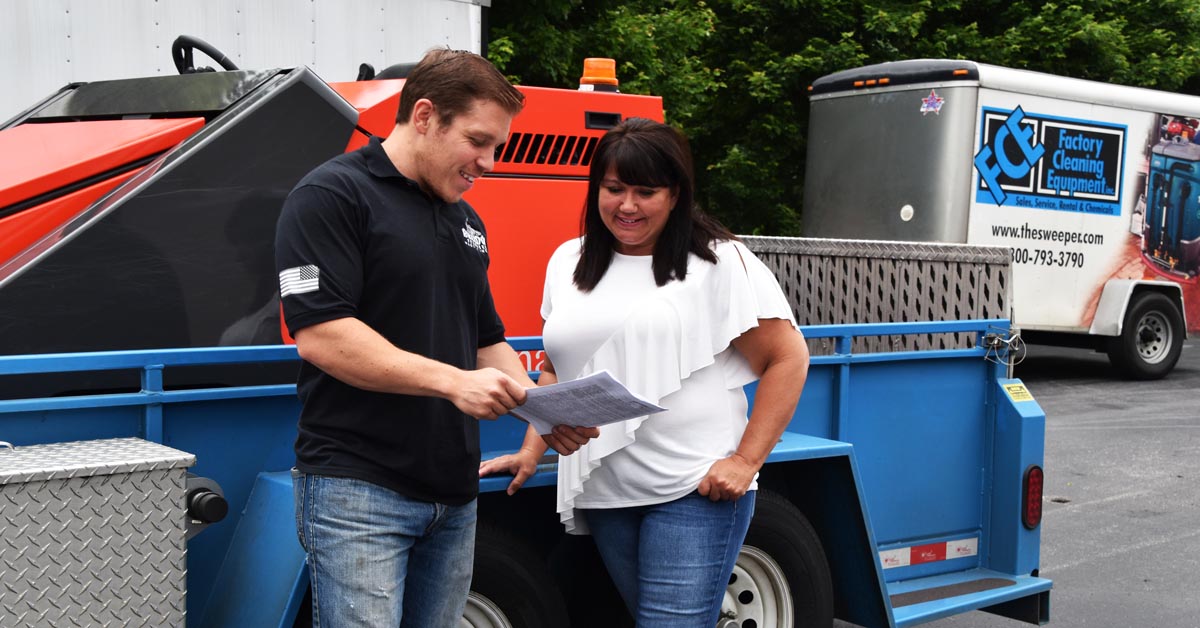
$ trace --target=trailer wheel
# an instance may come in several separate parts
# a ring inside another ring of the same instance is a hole
[[[477,530],[473,581],[460,628],[559,628],[569,625],[565,608],[556,584],[541,559],[541,554],[517,537],[480,520]]]
[[[756,511],[726,591],[719,625],[731,628],[830,628],[833,624],[833,603],[832,580],[825,554],[818,536],[806,517],[786,499],[772,492],[758,490]]]
[[[1135,296],[1126,313],[1124,321],[1122,335],[1109,340],[1107,352],[1113,366],[1124,375],[1132,379],[1147,380],[1162,378],[1173,369],[1180,356],[1184,337],[1183,320],[1176,303],[1163,294],[1155,292],[1144,292]]]

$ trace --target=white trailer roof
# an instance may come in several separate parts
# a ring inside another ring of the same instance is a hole
[[[1149,89],[1065,77],[1027,70],[1021,70],[963,60],[933,59],[915,59],[864,66],[825,76],[813,82],[813,99],[837,97],[888,90],[911,89],[918,85],[976,85],[986,88],[1092,104],[1200,118],[1200,97]]]
[[[981,87],[1093,104],[1193,117],[1200,117],[1200,97],[1149,89],[1059,76],[1026,70],[1020,70],[985,64],[976,64],[979,72],[979,83]]]

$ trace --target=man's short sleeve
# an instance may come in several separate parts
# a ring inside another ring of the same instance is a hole
[[[330,189],[313,185],[302,185],[291,192],[285,201],[277,227],[275,247],[281,301],[288,330],[294,335],[300,329],[326,321],[356,316],[363,280],[361,212],[348,198]]]
[[[496,344],[505,340],[505,329],[502,321],[495,307],[489,284],[485,282],[483,297],[480,302],[480,308],[478,314],[478,346],[482,348]]]

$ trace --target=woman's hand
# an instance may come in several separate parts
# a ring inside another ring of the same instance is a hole
[[[599,427],[583,427],[558,425],[548,434],[541,436],[545,444],[563,456],[571,455],[591,439],[600,437]]]
[[[747,331],[733,341],[734,347],[746,358],[754,372],[760,375],[753,408],[746,427],[735,453],[713,464],[697,490],[713,501],[738,499],[748,490],[755,474],[764,463],[791,419],[806,380],[809,360],[807,346],[802,335],[786,319],[760,319],[758,326]]]
[[[599,437],[599,428],[557,425],[550,433],[540,437],[542,446],[552,448],[561,455],[570,455],[591,439]],[[558,382],[556,371],[548,355],[544,355],[541,374],[538,382],[539,386],[551,385]],[[532,449],[538,445],[536,440],[540,436],[531,427],[527,432],[522,449]]]
[[[759,468],[735,452],[729,457],[719,460],[712,465],[698,487],[698,492],[712,501],[731,501],[740,499],[748,490]]]
[[[512,495],[521,488],[526,480],[535,473],[537,464],[542,453],[523,448],[517,452],[485,461],[480,464],[479,474],[481,478],[485,476],[500,473],[511,473],[514,477],[506,491],[508,495]]]

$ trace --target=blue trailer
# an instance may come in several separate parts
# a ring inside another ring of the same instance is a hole
[[[1051,582],[1039,576],[1044,413],[1019,380],[1006,377],[1006,319],[939,322],[806,326],[807,338],[835,346],[829,355],[814,355],[806,389],[792,421],[761,472],[759,507],[726,595],[721,627],[831,626],[834,617],[867,627],[904,627],[979,609],[1035,624],[1048,622]],[[176,376],[194,369],[297,362],[294,346],[125,351],[0,357],[0,378],[86,377],[101,371],[126,380],[124,388],[0,402],[0,469],[0,626],[84,624],[261,627],[306,625],[307,570],[296,536],[290,472],[299,406],[294,385],[173,387]],[[515,497],[505,495],[506,476],[481,479],[480,520],[475,579],[463,626],[572,626],[629,624],[584,538],[563,535],[554,510],[555,462],[549,457]],[[858,352],[856,339],[932,334],[966,335],[975,341],[962,348]],[[526,426],[508,415],[482,426],[484,458],[517,450]],[[540,338],[511,338],[514,348],[536,356]],[[169,511],[151,504],[163,495]]]
[[[393,79],[327,84],[308,69],[204,72],[180,66],[181,75],[71,84],[0,126],[0,148],[21,155],[24,168],[0,172],[0,439],[13,447],[0,446],[0,626],[118,625],[231,627],[306,626],[309,582],[296,536],[290,474],[299,407],[293,382],[298,356],[281,335],[276,275],[268,258],[280,204],[288,189],[314,165],[391,129],[402,83]],[[1047,620],[1050,582],[1038,576],[1043,414],[1019,381],[1006,378],[1008,278],[992,279],[938,253],[922,259],[887,252],[876,261],[852,258],[846,246],[818,243],[807,261],[751,246],[778,274],[802,324],[935,319],[952,322],[804,326],[811,345],[820,343],[796,416],[762,471],[756,515],[727,591],[721,627],[831,626],[835,616],[864,626],[907,626],[980,608],[1036,624]],[[491,172],[474,190],[496,252],[490,271],[501,314],[512,334],[537,333],[542,268],[554,246],[577,233],[580,207],[592,148],[605,129],[628,116],[663,118],[661,99],[631,94],[522,87],[528,100]],[[464,627],[577,628],[630,625],[588,538],[564,535],[554,510],[555,459],[550,457],[515,497],[505,495],[506,477],[482,479],[475,571]],[[484,457],[516,451],[526,426],[507,416],[482,426]],[[511,339],[536,372],[540,339]],[[264,145],[272,147],[270,169],[258,157]]]

